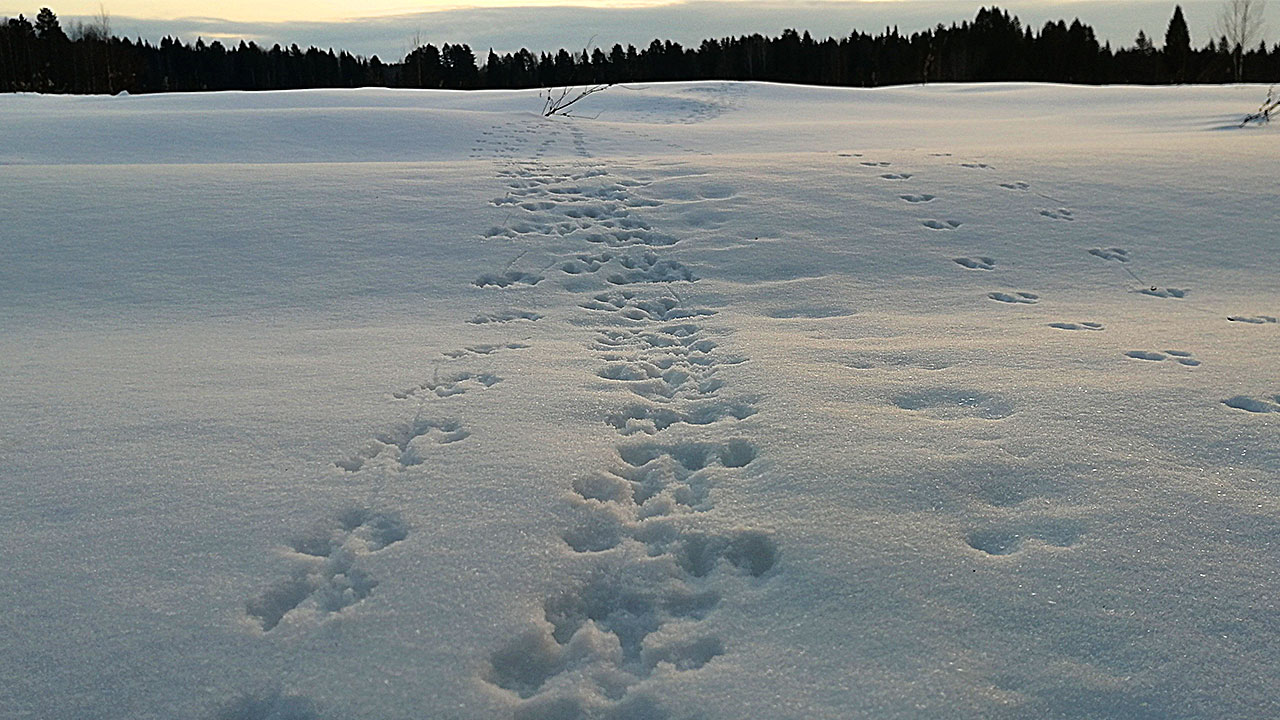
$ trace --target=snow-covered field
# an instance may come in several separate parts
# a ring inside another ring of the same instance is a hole
[[[334,91],[95,98],[0,96],[0,488],[0,717],[14,718],[420,719],[1263,718],[1280,716],[1280,265],[1277,128],[1234,128],[1265,94],[1261,87],[1093,88],[1010,84],[856,90],[711,83],[615,87],[583,102],[579,119],[541,119],[535,92]]]

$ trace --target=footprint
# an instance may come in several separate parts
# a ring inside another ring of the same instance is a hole
[[[840,152],[836,154],[839,157],[862,157],[861,153],[844,152]]]
[[[430,393],[441,398],[463,394],[474,389],[487,389],[501,382],[503,378],[490,373],[475,373],[465,372],[451,375],[442,378],[436,377],[415,387],[393,393],[394,399],[407,399],[423,393]]]
[[[886,161],[864,161],[859,164],[870,167],[887,167],[891,166],[891,163]]]
[[[1187,289],[1170,288],[1161,288],[1154,286],[1148,288],[1143,288],[1132,292],[1160,298],[1183,299],[1191,292]]]
[[[1260,324],[1277,323],[1277,318],[1273,316],[1261,315],[1257,316],[1228,316],[1227,320],[1233,322],[1238,322],[1252,324]]]
[[[1179,350],[1167,350],[1163,353],[1151,351],[1134,350],[1123,353],[1128,357],[1148,361],[1162,361],[1168,359],[1173,359],[1178,363],[1187,366],[1193,367],[1201,365],[1200,361],[1195,359],[1190,352]]]
[[[1075,523],[1059,521],[1044,521],[1019,529],[1000,529],[996,528],[972,532],[966,538],[967,544],[974,549],[991,556],[1009,555],[1022,551],[1026,542],[1035,541],[1043,545],[1061,548],[1069,548],[1078,544],[1084,534]]]
[[[714,402],[697,405],[686,410],[677,411],[666,407],[657,407],[641,404],[627,406],[608,415],[605,422],[625,435],[629,435],[637,433],[654,434],[661,432],[678,423],[699,426],[712,424],[722,420],[733,419],[742,420],[755,414],[757,410],[749,404],[737,403]]]
[[[925,227],[936,230],[954,230],[960,227],[962,223],[957,221],[949,220],[941,220],[929,219],[920,221]]]
[[[910,179],[914,175],[907,173],[888,173],[880,175],[881,179],[896,181],[901,181]]]
[[[1100,323],[1087,321],[1083,321],[1079,323],[1061,322],[1048,323],[1049,327],[1065,330],[1076,331],[1100,331],[1104,330],[1104,326]]]
[[[1240,395],[1221,401],[1226,405],[1233,408],[1253,413],[1280,413],[1280,393],[1268,398],[1253,398]]]
[[[389,431],[380,433],[361,450],[347,459],[335,461],[334,465],[345,472],[352,473],[360,471],[371,461],[380,457],[389,457],[398,470],[423,464],[424,460],[415,447],[418,438],[426,438],[432,443],[442,445],[455,443],[469,438],[471,434],[458,420],[446,419],[439,420],[418,418],[411,422],[403,424]]]
[[[506,288],[519,285],[535,286],[544,279],[542,276],[520,271],[507,271],[499,274],[488,274],[482,275],[473,281],[473,285],[480,288],[493,287]]]
[[[999,186],[1004,189],[1020,191],[1024,191],[1028,190],[1030,186],[1028,183],[1021,181],[1017,181],[1009,183],[1001,183]]]
[[[470,346],[460,349],[441,352],[444,356],[455,359],[474,356],[488,356],[504,350],[526,349],[532,346],[517,342],[510,342],[502,344],[491,344]]]
[[[990,165],[985,163],[975,162],[968,162],[959,164],[963,167],[973,169],[994,169],[994,167]]]
[[[507,323],[524,320],[527,321],[537,321],[544,317],[540,314],[535,312],[522,310],[510,310],[505,311],[486,313],[478,315],[467,321],[469,324],[478,325],[494,323]]]
[[[1057,220],[1070,221],[1074,221],[1073,213],[1070,209],[1064,208],[1059,208],[1055,210],[1043,209],[1039,211],[1039,214],[1045,217]]]
[[[996,262],[993,258],[982,256],[977,257],[953,258],[954,262],[969,269],[984,270],[993,270]]]
[[[1004,303],[1017,304],[1036,304],[1039,300],[1039,296],[1031,293],[1020,291],[1012,294],[1000,292],[994,292],[988,293],[988,297],[993,300]]]
[[[1122,263],[1126,263],[1130,261],[1129,251],[1122,248],[1113,247],[1111,248],[1095,248],[1088,250],[1088,253],[1105,260],[1114,260]]]
[[[353,508],[313,527],[289,543],[297,561],[297,567],[292,576],[274,584],[245,603],[246,614],[266,632],[273,630],[290,613],[304,606],[320,615],[337,613],[368,598],[379,583],[356,565],[361,557],[378,552],[406,538],[409,533],[408,527],[397,515],[378,512],[363,508]]]
[[[904,194],[899,196],[899,198],[909,203],[925,203],[933,201],[937,196],[930,194]]]
[[[956,420],[968,418],[978,418],[997,421],[1013,414],[1014,408],[1012,404],[1000,396],[972,389],[954,388],[931,388],[900,394],[892,399],[893,404],[904,410],[924,413],[941,420]]]

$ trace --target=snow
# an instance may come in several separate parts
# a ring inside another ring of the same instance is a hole
[[[1,97],[0,457],[3,461],[0,704],[9,718],[1024,718],[1208,718],[1280,716],[1280,375],[1280,299],[1274,127],[1235,128],[1264,87],[937,86],[864,90],[702,82],[612,88],[583,101],[579,118],[539,118],[536,92],[320,91],[114,97]]]

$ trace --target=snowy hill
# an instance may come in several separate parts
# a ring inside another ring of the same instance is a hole
[[[539,118],[536,92],[322,91],[114,97],[1,96],[0,451],[4,472],[0,709],[11,718],[409,719],[1218,718],[1280,717],[1280,212],[1276,200],[1277,129],[1234,127],[1266,91],[1257,87],[938,86],[860,90],[705,82],[612,88],[583,102],[579,118]]]

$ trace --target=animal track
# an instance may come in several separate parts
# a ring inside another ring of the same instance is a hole
[[[1191,292],[1187,289],[1169,288],[1161,288],[1153,286],[1133,291],[1137,293],[1151,296],[1161,298],[1183,299]]]
[[[586,718],[596,716],[588,707],[624,703],[630,687],[650,676],[660,664],[668,664],[676,672],[699,669],[724,652],[724,644],[717,636],[690,631],[694,623],[709,614],[719,603],[718,593],[697,591],[681,580],[663,576],[647,566],[626,573],[600,574],[578,587],[567,589],[549,599],[543,606],[544,623],[514,638],[491,656],[484,678],[493,685],[509,691],[526,700],[528,709],[544,708],[528,717]],[[571,672],[589,686],[571,696],[535,698],[554,677]],[[657,717],[650,707],[642,717]]]
[[[443,378],[436,377],[431,380],[409,389],[393,393],[393,397],[397,399],[407,399],[426,392],[441,398],[463,394],[474,389],[487,389],[502,381],[502,377],[489,373],[478,373],[464,372],[447,376]]]
[[[1163,361],[1167,359],[1173,359],[1178,363],[1187,366],[1199,366],[1201,362],[1193,358],[1190,352],[1178,350],[1167,350],[1163,353],[1151,351],[1134,350],[1123,353],[1128,357],[1141,360],[1150,361]]]
[[[1039,522],[1025,529],[991,529],[972,532],[967,536],[966,540],[970,547],[988,555],[1008,555],[1020,552],[1028,541],[1037,541],[1043,545],[1069,549],[1079,543],[1083,534],[1080,528],[1073,523],[1060,522]]]
[[[418,438],[428,438],[431,443],[443,445],[462,441],[472,434],[458,421],[451,419],[437,420],[418,418],[411,422],[403,424],[387,432],[380,433],[361,450],[349,458],[335,462],[335,466],[347,472],[358,472],[377,457],[390,457],[398,470],[422,464],[424,460],[416,447]]]
[[[1111,248],[1094,248],[1089,250],[1088,253],[1105,260],[1114,260],[1123,263],[1129,262],[1130,258],[1128,250],[1121,248],[1113,247]]]
[[[409,532],[408,526],[395,514],[382,513],[363,508],[353,508],[328,521],[319,523],[289,542],[298,566],[292,576],[273,585],[245,604],[246,614],[269,633],[290,613],[304,606],[321,615],[339,612],[369,597],[378,583],[357,566],[361,557],[378,552],[406,538]]]
[[[719,346],[720,335],[690,320],[717,315],[715,310],[687,307],[666,283],[697,281],[693,270],[654,251],[679,241],[631,215],[631,209],[674,201],[706,203],[734,197],[733,189],[666,183],[650,187],[648,199],[633,192],[643,182],[618,178],[599,184],[539,169],[544,179],[512,175],[512,213],[528,213],[527,222],[535,229],[547,224],[563,243],[595,244],[601,252],[563,254],[552,266],[569,275],[597,275],[559,282],[567,290],[578,293],[602,280],[615,288],[582,296],[578,304],[600,323],[589,346],[600,360],[596,375],[632,395],[612,391],[608,396],[628,399],[600,419],[631,439],[618,446],[613,464],[575,475],[571,484],[578,496],[568,501],[575,520],[560,532],[569,550],[586,554],[591,572],[583,581],[564,584],[544,602],[541,620],[493,652],[480,678],[519,697],[514,716],[523,720],[600,717],[664,718],[667,714],[647,695],[630,691],[651,675],[695,671],[725,653],[725,643],[700,622],[720,603],[719,587],[733,576],[767,578],[778,560],[778,545],[768,533],[751,529],[716,531],[694,528],[695,512],[713,509],[712,488],[755,461],[756,447],[746,439],[717,440],[690,438],[704,426],[741,421],[757,413],[751,402],[717,399],[724,382],[714,376],[722,366],[744,362]],[[424,440],[406,439],[416,428],[380,443],[376,453],[399,461]],[[575,149],[585,153],[581,131],[574,134]],[[495,279],[514,285],[520,278],[498,275]]]
[[[596,295],[579,306],[589,310],[614,313],[623,319],[635,321],[668,321],[687,318],[715,315],[715,311],[704,309],[684,309],[677,298],[665,295],[651,298],[646,298],[632,290],[617,290]]]
[[[901,181],[910,179],[914,175],[907,173],[888,173],[880,175],[882,179],[894,181]]]
[[[501,344],[490,344],[470,346],[460,349],[442,352],[444,356],[455,359],[459,358],[477,356],[488,356],[505,350],[524,349],[531,347],[530,345],[517,342],[510,342]]]
[[[953,258],[954,262],[969,269],[988,270],[993,270],[997,260],[989,257],[981,256],[980,257],[964,258]]]
[[[925,227],[936,230],[954,230],[960,227],[962,223],[957,221],[949,220],[943,220],[929,219],[920,221]]]
[[[1083,321],[1079,323],[1061,322],[1048,323],[1049,327],[1065,330],[1078,331],[1082,330],[1087,331],[1100,331],[1104,330],[1104,326],[1100,323],[1087,321]]]
[[[1028,183],[1021,181],[1017,181],[1009,183],[1001,183],[998,185],[1002,188],[1010,190],[1023,191],[1029,190],[1030,186]]]
[[[994,169],[994,167],[990,165],[985,163],[975,162],[968,162],[959,164],[963,167],[971,169]]]
[[[904,393],[893,398],[893,404],[904,410],[922,412],[938,419],[947,420],[955,420],[967,418],[978,418],[992,420],[1003,419],[1013,414],[1014,408],[1011,403],[999,396],[977,390],[956,388],[933,388]]]
[[[933,201],[937,197],[930,194],[904,194],[899,196],[899,198],[909,203],[925,203]]]
[[[1031,293],[1020,291],[1012,294],[1000,292],[994,292],[988,293],[988,297],[993,300],[1004,303],[1017,304],[1036,304],[1039,300],[1039,296]]]
[[[665,283],[681,281],[697,281],[697,276],[685,266],[677,261],[660,259],[652,250],[621,257],[616,261],[627,271],[611,274],[608,278],[608,282],[615,285],[623,285],[645,283]]]
[[[535,312],[522,310],[510,310],[506,311],[479,314],[467,322],[470,324],[477,325],[496,323],[508,323],[518,321],[537,321],[544,317],[540,314]]]
[[[715,403],[698,404],[686,410],[679,411],[668,408],[641,404],[633,404],[609,414],[606,419],[607,424],[617,429],[624,435],[643,433],[652,435],[665,430],[673,425],[680,423],[697,426],[708,425],[730,418],[741,420],[753,415],[757,412],[751,405],[743,403]]]
[[[519,285],[535,286],[543,280],[543,276],[521,271],[507,271],[499,274],[488,274],[482,275],[473,281],[473,285],[480,288],[491,287],[507,288]]]
[[[869,167],[887,167],[891,166],[891,163],[886,161],[865,161],[860,163],[861,165]]]
[[[1268,398],[1253,398],[1240,395],[1221,401],[1226,405],[1233,408],[1253,413],[1280,413],[1280,393]]]
[[[1070,221],[1074,220],[1073,213],[1074,212],[1067,208],[1059,208],[1055,210],[1043,209],[1039,210],[1039,214],[1044,217],[1057,220]]]
[[[1252,324],[1260,324],[1277,323],[1277,318],[1273,316],[1261,315],[1257,316],[1228,316],[1228,321]]]

